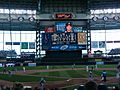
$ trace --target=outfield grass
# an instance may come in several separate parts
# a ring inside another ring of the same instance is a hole
[[[64,70],[64,71],[44,72],[40,72],[32,74],[34,76],[28,75],[14,75],[10,76],[6,74],[0,74],[0,78],[1,80],[5,80],[14,82],[18,81],[19,82],[37,82],[39,81],[41,77],[45,77],[45,78],[47,82],[48,81],[52,82],[55,81],[59,81],[66,80],[68,78],[88,78],[89,72],[87,72],[84,70]],[[63,66],[49,66],[49,69],[59,69],[72,68],[72,65],[63,65],[65,66],[61,65]],[[45,70],[48,68],[45,66],[39,66],[35,67],[26,67],[26,70]],[[118,66],[116,65],[98,65],[98,68],[115,68]],[[116,73],[118,72],[114,71],[105,71],[107,72],[107,76],[109,77],[116,76]],[[97,77],[101,75],[102,71],[95,71],[97,70],[93,71],[93,77]],[[75,65],[75,68],[86,68],[86,66],[84,65]],[[15,67],[18,71],[21,70],[23,70],[23,67]],[[7,67],[7,69],[13,71],[14,69],[14,67]],[[3,71],[3,69],[1,66],[0,71]],[[64,78],[59,78],[59,77],[63,77]],[[91,65],[88,66],[91,67]],[[46,77],[44,76],[48,76]]]
[[[38,82],[42,76],[43,77],[45,78],[46,81],[51,82],[56,81],[60,81],[67,80],[69,78],[88,78],[88,74],[90,74],[84,70],[64,70],[66,71],[61,71],[47,72],[34,73],[34,75],[11,75],[11,76],[7,74],[0,74],[0,79],[3,80],[14,82],[17,82],[15,81],[20,82]],[[107,71],[106,70],[107,74],[108,77],[115,76],[117,72],[115,71]],[[102,71],[93,71],[93,77],[100,76]],[[65,78],[60,78],[60,77],[64,77]],[[49,77],[50,76],[54,76],[53,77]],[[44,76],[49,76],[47,77]]]
[[[73,78],[88,78],[89,74],[89,72],[87,72],[84,70],[66,70],[64,71],[58,71],[46,72],[42,72],[34,73],[34,75],[47,76],[53,76],[60,77]],[[107,77],[112,77],[116,76],[117,72],[118,71],[110,70],[105,71],[107,72]],[[100,77],[101,76],[102,70],[97,71],[99,70],[96,71],[95,69],[93,72],[93,77]]]
[[[36,76],[26,75],[11,75],[11,76],[7,74],[0,74],[0,80],[4,80],[14,82],[39,82],[41,78],[40,76]],[[48,77],[44,77],[44,79],[48,82],[59,81],[68,80],[65,78],[56,78]],[[42,76],[42,78],[43,78],[43,77]]]

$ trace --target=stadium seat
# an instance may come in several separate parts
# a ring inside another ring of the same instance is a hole
[[[78,88],[78,90],[85,90],[85,89],[84,85],[80,85]]]
[[[108,90],[107,86],[103,84],[99,84],[101,85],[98,85],[98,90]]]
[[[98,90],[97,87],[97,83],[93,81],[90,81],[86,83],[85,86],[85,90]]]
[[[23,86],[23,89],[26,90],[32,90],[32,86]]]

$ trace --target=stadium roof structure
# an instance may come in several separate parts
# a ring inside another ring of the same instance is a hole
[[[38,0],[0,0],[0,8],[8,8],[8,7],[12,9],[32,9],[30,10],[34,9],[37,9],[38,8],[37,3],[38,5]]]
[[[58,1],[64,2],[61,4],[65,4],[63,3],[66,1],[69,3],[71,1],[73,1],[73,0],[4,0],[0,0],[0,8],[8,8],[10,3],[10,8],[15,9],[36,9],[37,11],[38,7],[38,3],[47,2],[47,3],[51,2],[55,3],[52,1],[55,1],[60,2]],[[88,8],[91,9],[103,9],[116,8],[120,8],[120,0],[80,0],[76,0],[78,1],[80,2],[79,5],[81,5],[81,2],[86,2],[85,3],[87,2]],[[74,1],[76,1],[75,0]]]
[[[88,0],[89,2],[90,9],[105,9],[116,8],[120,8],[120,0]]]
[[[70,8],[69,8],[69,12],[73,12],[77,9],[79,10],[80,7],[85,8],[84,10],[88,15],[91,9],[92,10],[96,10],[113,9],[120,8],[120,0],[5,0],[0,0],[0,30],[6,30],[21,31],[19,30],[28,31],[32,31],[36,30],[37,26],[35,21],[30,23],[29,18],[32,17],[36,18],[36,14],[37,16],[38,12],[41,12],[42,8],[46,7],[46,11],[48,9],[53,10],[46,13],[54,14],[52,13],[56,12],[54,11],[59,12],[59,10],[64,11],[68,11],[68,9],[66,7],[72,7]],[[111,29],[118,29],[120,26],[120,25],[119,21],[113,21],[112,23],[108,22],[105,24],[109,24],[108,26],[103,23],[105,21],[97,22],[91,21],[91,29],[102,29],[106,28]],[[15,10],[20,13],[19,10],[25,10],[29,12],[31,12],[30,10],[36,11],[34,12],[36,13],[26,14],[16,14],[4,13],[1,14],[1,9],[4,9],[5,12],[8,12],[10,10]],[[24,17],[24,22],[19,22],[18,19],[20,17]],[[76,6],[76,1],[77,1],[78,4]],[[58,8],[57,11],[56,11],[56,7]],[[66,9],[61,9],[64,8]],[[11,21],[8,20],[10,19]],[[80,11],[79,13],[81,13]],[[72,9],[73,8],[75,9]],[[115,26],[112,26],[113,25]]]

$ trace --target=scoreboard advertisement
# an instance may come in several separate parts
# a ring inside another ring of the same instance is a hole
[[[81,30],[83,28],[77,27],[74,28],[71,23],[61,22],[60,23],[56,23],[56,26],[54,32],[47,33],[49,32],[42,33],[42,49],[45,50],[65,50],[69,51],[74,50],[82,50],[84,49],[85,51],[87,44],[86,33]]]

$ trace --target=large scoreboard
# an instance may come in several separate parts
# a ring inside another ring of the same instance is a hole
[[[55,28],[54,26],[48,27],[45,29],[45,33],[42,33],[42,49],[45,50],[64,50],[68,51],[77,50],[83,50],[83,49],[85,50],[87,46],[87,43],[86,34],[87,33],[83,32],[82,27],[72,26],[72,23],[70,22],[58,22],[55,24]]]

